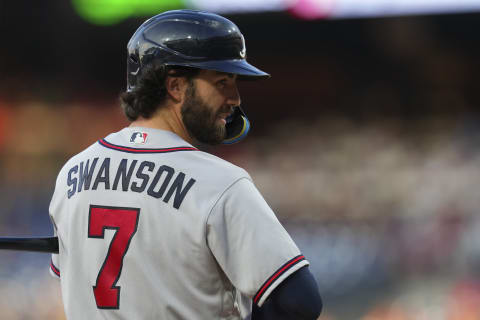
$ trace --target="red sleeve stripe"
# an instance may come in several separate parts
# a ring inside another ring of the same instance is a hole
[[[286,263],[275,272],[262,286],[258,291],[254,298],[254,303],[257,303],[260,299],[266,290],[270,287],[272,283],[288,270],[298,263],[306,259],[303,255],[299,255]]]
[[[193,147],[184,147],[162,148],[158,149],[146,148],[136,148],[121,146],[110,143],[104,139],[102,139],[98,141],[101,145],[107,148],[119,151],[130,153],[164,153],[182,151],[197,151],[199,150]]]
[[[51,261],[50,266],[51,270],[59,277],[60,277],[60,271],[53,263],[53,261]]]

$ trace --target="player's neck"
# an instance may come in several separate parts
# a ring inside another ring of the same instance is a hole
[[[147,119],[141,117],[131,123],[129,127],[141,127],[159,129],[169,131],[174,133],[189,143],[193,143],[193,141],[189,135],[184,125],[179,112],[175,112],[175,108],[160,108],[151,118]]]

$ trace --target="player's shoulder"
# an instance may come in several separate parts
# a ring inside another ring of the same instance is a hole
[[[189,157],[191,158],[191,165],[195,171],[204,175],[209,176],[216,176],[216,178],[220,178],[227,181],[233,181],[237,180],[241,178],[246,178],[251,179],[250,176],[246,170],[230,162],[212,154],[200,150],[198,151],[189,153]]]
[[[77,164],[84,159],[88,159],[92,155],[97,153],[96,151],[98,147],[98,141],[95,141],[95,142],[76,154],[70,157],[65,163],[61,169],[59,173],[59,177],[64,172],[69,170],[74,164]]]

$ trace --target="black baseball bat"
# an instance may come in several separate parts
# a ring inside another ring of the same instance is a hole
[[[59,249],[58,237],[0,237],[0,250],[8,250],[31,251],[37,252],[58,253]]]

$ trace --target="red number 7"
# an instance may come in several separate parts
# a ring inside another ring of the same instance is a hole
[[[135,208],[110,207],[90,205],[88,232],[88,238],[104,238],[104,233],[105,229],[111,229],[116,230],[115,234],[111,242],[104,262],[97,276],[96,284],[93,288],[94,295],[98,309],[119,309],[120,301],[120,291],[121,287],[116,285],[120,277],[123,265],[123,259],[128,249],[132,238],[137,231],[140,209]]]

